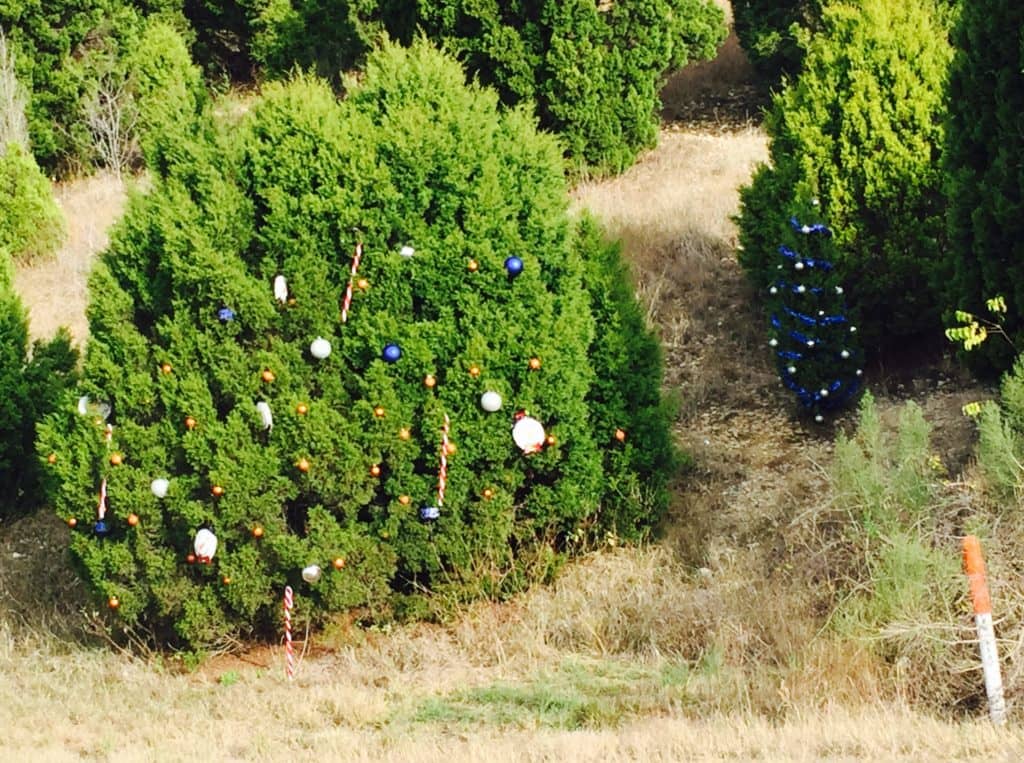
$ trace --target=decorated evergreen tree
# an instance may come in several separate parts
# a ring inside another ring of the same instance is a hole
[[[821,221],[808,224],[794,215],[790,220],[790,233],[787,242],[779,246],[776,278],[768,288],[767,307],[771,326],[769,344],[773,350],[782,383],[795,394],[803,412],[822,423],[826,413],[840,408],[851,400],[860,389],[863,360],[854,326],[846,315],[843,289],[832,263],[835,249],[831,232]],[[806,214],[802,220],[812,219]]]
[[[121,623],[145,625],[158,639],[198,646],[275,629],[284,586],[295,588],[296,617],[314,620],[348,609],[369,620],[423,613],[436,602],[505,594],[551,574],[571,539],[610,532],[635,538],[654,517],[665,496],[636,496],[623,485],[657,483],[650,466],[667,463],[667,423],[657,394],[661,364],[655,359],[632,369],[619,332],[639,330],[618,296],[597,300],[619,263],[598,238],[578,234],[569,217],[560,148],[523,110],[499,111],[495,93],[466,85],[458,64],[421,41],[408,50],[391,44],[369,57],[365,75],[340,104],[324,83],[306,78],[269,87],[234,131],[185,126],[151,192],[136,196],[91,279],[90,327],[82,395],[42,427],[41,457],[50,457],[55,509],[72,527],[71,551],[88,583]],[[604,345],[615,350],[591,361]]]

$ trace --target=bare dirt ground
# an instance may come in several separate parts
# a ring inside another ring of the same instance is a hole
[[[30,333],[33,339],[48,338],[61,326],[68,326],[75,342],[81,345],[88,333],[85,312],[87,297],[86,280],[94,258],[107,245],[109,228],[122,214],[126,197],[125,185],[121,179],[110,173],[99,173],[91,177],[55,185],[55,195],[67,222],[68,237],[53,259],[30,266],[16,268],[15,287],[29,310]]]

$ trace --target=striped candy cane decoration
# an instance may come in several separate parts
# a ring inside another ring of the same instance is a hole
[[[104,477],[101,482],[97,512],[97,519],[102,522],[104,520],[107,509],[107,479]],[[112,439],[113,426],[110,423],[106,424],[104,437],[107,451],[109,451]]]
[[[449,437],[450,421],[448,415],[445,414],[441,440],[440,455],[440,464],[438,484],[438,508],[443,507],[445,490],[447,479],[447,460],[449,445]]]
[[[286,586],[284,590],[284,616],[285,638],[285,660],[286,676],[289,681],[293,680],[295,671],[294,654],[291,627],[291,613],[293,606],[293,591],[290,586]]]
[[[343,301],[341,315],[342,322],[346,324],[352,298],[354,282],[361,259],[363,251],[363,246],[361,242],[358,242],[355,247],[349,279]]]

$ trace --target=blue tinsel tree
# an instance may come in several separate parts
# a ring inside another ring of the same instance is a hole
[[[847,316],[842,286],[832,263],[834,244],[830,230],[822,223],[805,224],[793,215],[787,242],[779,246],[778,276],[769,288],[768,301],[771,346],[783,384],[796,395],[801,411],[822,423],[826,414],[847,404],[860,391],[863,355],[857,341],[856,328]]]

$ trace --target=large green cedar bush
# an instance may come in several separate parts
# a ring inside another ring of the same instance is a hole
[[[978,371],[989,373],[1007,370],[1024,344],[1024,139],[1019,118],[1024,109],[1024,5],[1015,2],[983,0],[966,4],[955,32],[957,51],[950,78],[946,160],[950,244],[947,257],[948,285],[944,303],[950,313],[957,309],[983,314],[986,299],[1003,295],[1008,307],[1005,329],[1017,348],[998,339],[987,342],[966,356]]]
[[[941,255],[943,234],[940,155],[942,146],[943,87],[952,51],[930,1],[915,0],[903,3],[866,0],[858,4],[830,6],[823,15],[821,32],[811,42],[801,75],[776,96],[765,124],[771,138],[770,164],[759,167],[750,186],[741,189],[740,260],[760,288],[767,287],[774,275],[776,246],[800,200],[820,198],[822,216],[830,221],[838,251],[835,263],[841,281],[849,287],[851,312],[856,316],[865,348],[883,346],[940,326],[934,270]]]
[[[187,131],[176,151],[190,160],[171,164],[149,194],[135,196],[91,280],[90,329],[82,389],[92,401],[81,416],[71,401],[42,428],[41,455],[57,454],[51,469],[57,513],[76,522],[70,549],[89,584],[101,598],[116,597],[123,623],[145,623],[157,637],[195,646],[276,628],[283,586],[296,588],[298,617],[314,619],[354,608],[368,619],[420,614],[430,607],[483,594],[500,596],[551,574],[563,551],[579,540],[611,533],[633,539],[646,531],[665,501],[661,469],[670,463],[667,417],[659,399],[660,357],[624,287],[619,256],[589,226],[578,234],[568,216],[560,150],[523,109],[500,112],[494,92],[465,84],[459,65],[421,41],[408,50],[391,44],[369,58],[364,76],[340,105],[323,83],[302,77],[286,85],[271,85],[229,139],[222,130]],[[519,410],[539,419],[554,438],[541,452],[526,456],[513,443],[510,429]],[[440,436],[445,415],[451,423],[446,495],[437,521],[422,520],[420,509],[436,505]],[[349,321],[338,316],[356,238],[366,243]],[[211,565],[187,563],[195,534],[203,526],[215,532],[221,543]],[[97,492],[106,479],[109,535],[95,535]],[[492,389],[505,399],[500,412],[483,411],[480,394]],[[293,303],[276,302],[271,284],[285,275]],[[318,361],[309,347],[318,336],[330,340],[332,353]],[[325,570],[318,583],[306,584],[299,573],[313,563]],[[111,405],[112,440],[105,444],[101,402]],[[264,431],[256,402],[269,403],[274,428]],[[512,278],[503,265],[509,256],[522,258],[523,271]],[[381,350],[392,342],[402,349],[398,362],[386,363]],[[153,478],[170,479],[165,499],[150,491]]]
[[[49,180],[42,173],[31,154],[19,144],[12,143],[0,150],[0,248],[12,253],[20,261],[29,261],[53,254],[63,241],[65,234],[64,218],[53,196]]]

